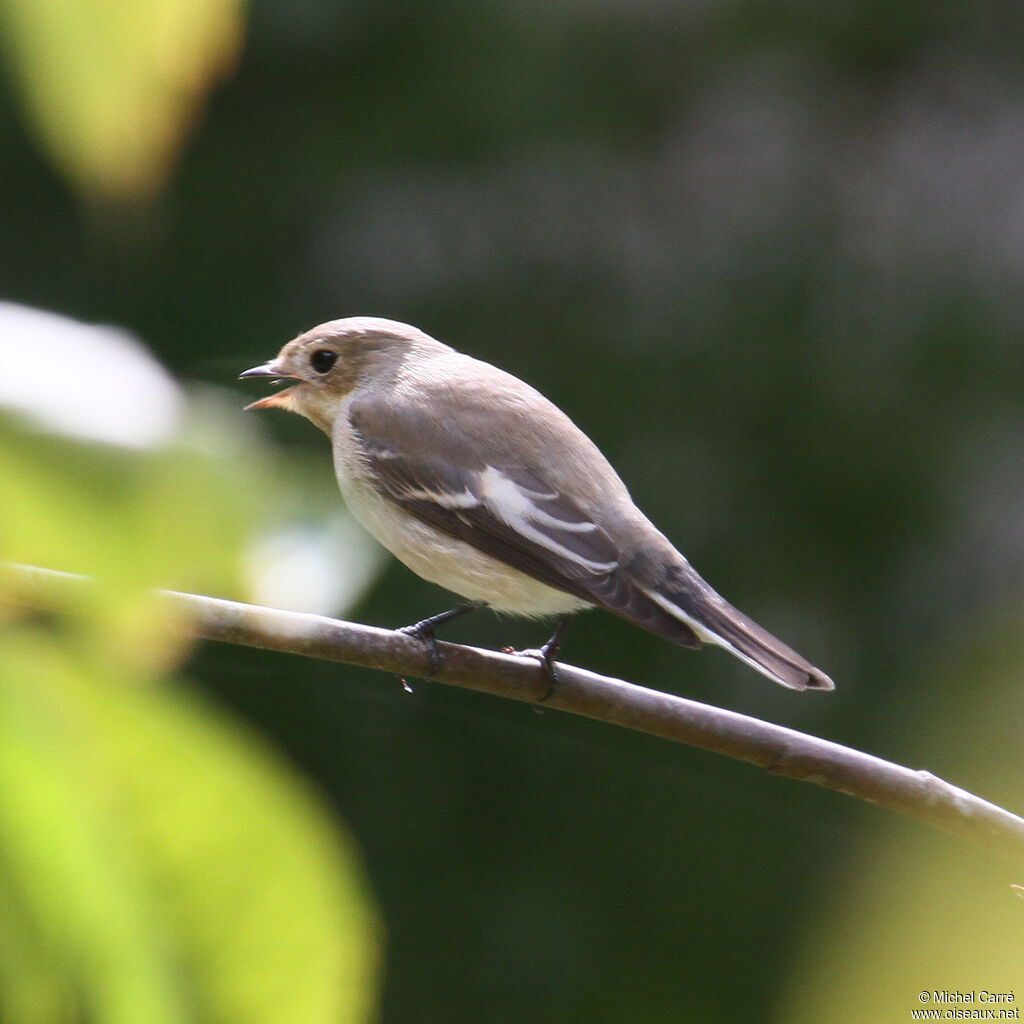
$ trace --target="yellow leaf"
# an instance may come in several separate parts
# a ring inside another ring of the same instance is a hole
[[[209,85],[233,66],[242,39],[242,0],[0,0],[0,27],[31,122],[54,163],[73,184],[93,200],[146,200],[158,190]]]

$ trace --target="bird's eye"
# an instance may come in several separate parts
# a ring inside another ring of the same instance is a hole
[[[314,371],[320,374],[324,374],[328,373],[335,363],[337,359],[337,353],[329,349],[321,349],[314,352],[311,357],[311,365]]]

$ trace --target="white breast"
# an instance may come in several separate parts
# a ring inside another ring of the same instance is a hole
[[[531,616],[558,615],[588,607],[589,603],[538,581],[527,575],[405,513],[381,494],[373,484],[358,456],[354,437],[342,414],[336,423],[333,440],[335,472],[341,492],[351,513],[378,541],[416,574],[469,600],[485,602],[496,611]]]

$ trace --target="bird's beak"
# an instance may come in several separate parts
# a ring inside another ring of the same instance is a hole
[[[240,374],[238,379],[244,379],[258,377],[272,377],[293,379],[296,375],[283,372],[274,361],[270,361],[247,370]]]
[[[297,375],[283,371],[273,360],[247,370],[239,375],[239,380],[258,377],[294,380],[302,380]],[[290,408],[292,387],[275,393],[247,405],[244,411],[271,408]]]

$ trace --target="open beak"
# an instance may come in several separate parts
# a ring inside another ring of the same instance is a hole
[[[239,375],[239,380],[259,377],[268,378],[274,378],[278,381],[283,380],[302,380],[296,375],[282,371],[274,361],[271,361],[247,370]],[[275,393],[251,403],[245,407],[245,411],[278,407],[288,409],[290,405],[292,388],[288,388],[282,391]]]

